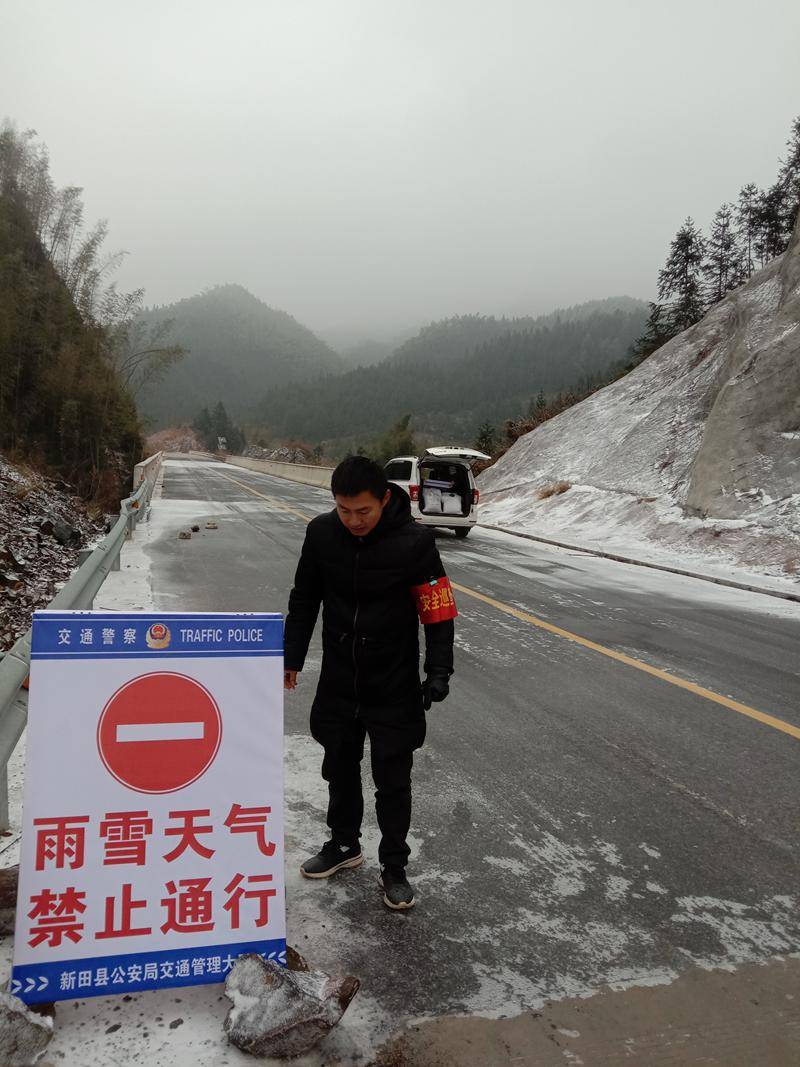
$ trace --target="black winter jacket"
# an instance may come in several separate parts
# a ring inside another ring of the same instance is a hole
[[[404,718],[421,719],[422,696],[419,675],[419,623],[411,588],[445,574],[432,531],[413,522],[408,495],[397,486],[389,485],[392,495],[375,530],[363,538],[354,537],[344,526],[335,511],[316,517],[308,526],[291,594],[285,628],[285,669],[302,670],[321,602],[323,610],[323,664],[312,716],[330,721],[356,715],[374,721],[399,724]],[[426,651],[424,666],[426,673],[438,671],[448,677],[453,671],[453,621],[425,625]]]

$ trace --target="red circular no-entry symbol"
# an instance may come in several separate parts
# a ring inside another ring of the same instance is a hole
[[[167,793],[181,789],[197,780],[213,762],[221,742],[222,724],[219,708],[208,690],[194,679],[173,672],[157,672],[132,679],[115,692],[103,709],[98,725],[97,740],[100,756],[109,773],[122,784],[136,791],[147,793]]]

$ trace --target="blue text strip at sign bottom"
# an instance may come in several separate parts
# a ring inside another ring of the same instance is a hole
[[[13,969],[9,991],[30,1003],[48,1003],[65,996],[88,997],[130,993],[159,988],[184,986],[224,981],[240,955],[256,954],[286,966],[286,941],[278,940],[216,945],[189,951],[178,949],[113,956],[19,966]]]

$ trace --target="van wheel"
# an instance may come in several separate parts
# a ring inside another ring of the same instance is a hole
[[[470,531],[470,527],[455,527],[454,530],[456,537],[460,539],[463,539],[467,537]]]

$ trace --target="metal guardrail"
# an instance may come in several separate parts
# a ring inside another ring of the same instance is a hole
[[[117,521],[101,543],[88,552],[85,559],[47,607],[54,610],[89,609],[93,606],[94,598],[111,570],[118,570],[120,554],[125,541],[132,537],[137,523],[147,516],[150,502],[161,465],[162,453],[158,453],[134,469],[134,493],[120,502],[120,513]],[[0,662],[0,830],[9,829],[7,766],[8,762],[25,728],[27,720],[27,691],[24,687],[30,671],[31,630],[28,630],[5,655]]]

